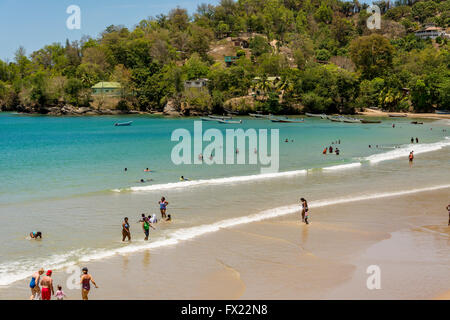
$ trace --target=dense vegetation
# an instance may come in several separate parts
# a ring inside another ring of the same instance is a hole
[[[183,8],[175,8],[168,14],[142,20],[131,30],[122,26],[111,25],[96,39],[87,37],[64,45],[55,42],[27,56],[23,48],[18,48],[13,62],[0,62],[0,106],[5,110],[22,110],[26,108],[39,112],[49,106],[92,106],[93,100],[90,87],[99,81],[116,81],[121,83],[124,92],[115,107],[122,109],[148,111],[162,111],[167,104],[185,113],[220,111],[226,106],[243,112],[256,109],[276,113],[290,113],[302,110],[316,112],[351,112],[362,107],[377,107],[388,110],[425,112],[450,107],[450,55],[448,39],[439,37],[435,40],[419,40],[413,33],[429,22],[447,29],[450,24],[450,0],[407,1],[379,2],[382,14],[381,30],[370,30],[366,28],[367,5],[337,0],[222,0],[218,6],[202,4],[192,16]],[[250,48],[231,47],[238,59],[232,66],[226,67],[221,56],[214,56],[215,48],[231,44],[228,37],[242,36],[247,33]],[[209,78],[207,90],[185,90],[183,81],[197,78]],[[269,76],[278,76],[280,80],[268,81]],[[249,96],[251,88],[258,93]]]

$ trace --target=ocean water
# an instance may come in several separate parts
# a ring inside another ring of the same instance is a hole
[[[309,118],[303,123],[275,123],[265,120],[242,118],[243,123],[226,125],[213,122],[202,122],[203,130],[213,128],[225,133],[225,129],[269,129],[279,129],[279,172],[262,173],[260,164],[210,165],[206,164],[174,165],[170,155],[177,141],[171,141],[171,134],[179,128],[193,133],[195,118],[173,119],[149,116],[56,117],[0,113],[0,216],[3,222],[0,228],[0,286],[7,286],[30,275],[37,268],[59,268],[146,249],[157,250],[227,227],[296,212],[299,197],[303,196],[310,201],[311,208],[367,199],[375,199],[450,187],[450,140],[448,136],[448,120],[424,120],[424,125],[412,125],[410,119],[384,119],[382,124],[349,124]],[[138,220],[141,213],[160,215],[157,202],[163,194],[169,202],[168,211],[174,218],[172,223],[158,222],[149,242],[145,242]],[[121,243],[121,223],[124,216],[130,217],[133,242]],[[331,154],[323,155],[322,150],[339,139],[340,155]],[[43,240],[26,240],[28,233],[34,230],[43,231]],[[412,149],[417,156],[412,166],[408,165],[407,156]],[[115,127],[114,122],[133,121],[132,127]],[[411,137],[419,137],[419,144],[410,144]],[[179,182],[180,175],[188,177],[190,181]],[[250,154],[254,150],[238,150]],[[141,184],[140,179],[151,180]],[[193,151],[192,159],[198,156]]]

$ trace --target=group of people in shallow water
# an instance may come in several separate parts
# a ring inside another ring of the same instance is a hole
[[[67,296],[62,289],[61,285],[56,286],[58,290],[55,293],[54,289],[52,275],[52,270],[48,270],[43,277],[44,272],[45,272],[43,268],[39,268],[41,269],[32,274],[31,280],[29,285],[31,292],[30,300],[51,300],[51,296],[55,296],[57,300],[63,300]],[[92,283],[97,289],[98,287],[93,278],[88,272],[88,270],[85,266],[82,270],[82,273],[80,277],[81,293],[83,300],[88,300],[88,295],[90,291],[90,283]]]
[[[157,223],[158,219],[156,218],[156,214],[150,215],[148,217],[143,213],[138,223],[141,223],[142,229],[145,235],[144,240],[148,241],[149,237],[150,228],[156,230],[153,225]],[[160,207],[161,217],[162,220],[168,222],[172,221],[171,214],[166,214],[168,202],[163,196],[158,203]],[[131,241],[131,230],[129,221],[128,217],[125,217],[122,226],[122,241],[126,240]]]
[[[333,148],[333,146],[328,146],[330,147],[325,147],[322,153],[325,155],[328,151],[328,153],[331,154],[334,152],[337,155],[341,154],[340,153],[340,151],[338,147]],[[331,144],[333,145],[342,143],[340,139],[336,141],[333,141]]]

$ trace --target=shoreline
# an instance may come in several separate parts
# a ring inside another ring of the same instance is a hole
[[[450,236],[444,204],[448,199],[448,188],[418,193],[392,196],[387,202],[380,199],[368,199],[327,206],[311,206],[311,224],[307,226],[299,221],[299,212],[224,228],[169,246],[118,255],[86,263],[101,289],[92,290],[91,299],[438,299],[448,299],[450,277],[444,260],[449,260],[450,250],[447,243]],[[379,264],[382,269],[382,290],[368,290],[365,286],[367,264]],[[0,294],[8,299],[28,299],[27,279],[18,281],[6,288],[0,288]],[[54,270],[55,283],[62,284],[69,299],[80,299],[78,290],[67,290],[65,283],[68,276],[64,270]],[[420,280],[424,267],[435,276],[431,279]]]
[[[22,115],[37,115],[57,117],[73,116],[77,116],[81,117],[86,116],[107,116],[114,115],[118,116],[141,115],[151,115],[160,116],[168,118],[198,118],[208,116],[208,113],[200,114],[185,115],[155,111],[138,111],[132,110],[128,111],[112,110],[102,110],[90,109],[89,111],[65,113],[59,113],[55,114],[51,113],[29,112],[22,112],[15,110],[0,110],[0,113],[16,113]],[[433,120],[450,119],[450,114],[421,113],[399,112],[387,112],[370,109],[366,109],[366,111],[358,111],[353,114],[368,117],[384,117],[394,119],[400,118],[429,119]],[[305,114],[299,114],[278,114],[274,116],[302,116],[308,118]],[[241,115],[232,115],[237,118],[244,117],[255,119],[247,114]],[[406,117],[389,117],[389,114],[394,115],[406,115]]]

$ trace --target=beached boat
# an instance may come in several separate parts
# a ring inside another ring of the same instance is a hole
[[[215,119],[219,119],[223,120],[228,119],[232,119],[232,117],[230,116],[222,116],[208,115],[209,118]]]
[[[266,115],[265,115],[257,113],[258,114],[253,113],[249,113],[249,116],[256,117],[254,118],[266,119],[272,116],[270,115],[272,114]]]
[[[389,117],[407,117],[407,114],[388,114]]]
[[[448,110],[435,110],[435,113],[438,114],[450,114],[450,111]]]
[[[361,121],[360,119],[361,123],[371,124],[374,123],[380,123],[383,121],[379,120],[375,120],[361,119]]]
[[[323,114],[319,114],[305,113],[306,116],[311,117],[318,117],[322,119],[327,119],[327,115]]]
[[[328,116],[328,118],[330,121],[337,122],[343,122],[343,118],[341,117],[332,117]]]
[[[221,119],[217,120],[217,122],[225,124],[242,124],[242,120],[219,120]]]
[[[348,123],[361,123],[361,120],[360,119],[350,118],[345,118],[344,117],[343,122]]]
[[[304,119],[269,119],[273,122],[286,123],[303,123],[304,121]]]
[[[115,123],[114,126],[129,126],[131,125],[133,121],[128,121],[130,122]]]

